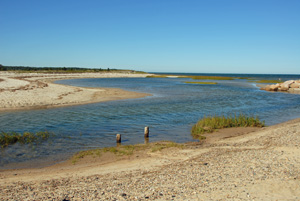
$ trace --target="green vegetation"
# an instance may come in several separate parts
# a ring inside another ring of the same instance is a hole
[[[14,144],[18,142],[22,144],[26,144],[35,143],[41,142],[47,139],[52,136],[54,136],[55,135],[51,133],[46,131],[44,132],[39,132],[35,133],[25,132],[23,134],[14,132],[7,133],[5,132],[0,132],[0,144],[3,149],[9,145],[10,145]]]
[[[277,80],[260,80],[258,81],[247,81],[249,82],[262,83],[283,83],[283,81]]]
[[[173,147],[182,149],[182,147],[183,149],[185,145],[172,142],[166,141],[161,141],[163,142],[159,142],[153,143],[153,145],[151,147],[151,151],[153,152],[160,151],[167,148],[171,148]]]
[[[71,67],[35,67],[15,66],[6,66],[0,65],[0,71],[12,71],[20,73],[82,73],[108,72],[128,73],[144,74],[142,73],[145,73],[140,71],[124,70],[112,69],[108,68],[104,69],[100,68],[91,68]]]
[[[253,78],[243,77],[235,77],[235,79],[244,79],[249,80]]]
[[[164,149],[174,147],[179,148],[183,148],[184,146],[183,144],[179,144],[172,142],[165,141],[161,141],[161,142],[152,143],[148,144],[127,145],[122,145],[115,147],[109,147],[98,149],[83,151],[81,151],[74,155],[71,159],[72,163],[74,164],[79,160],[87,156],[96,157],[100,157],[105,153],[112,153],[116,155],[117,156],[129,156],[134,154],[135,152],[140,151],[144,151],[149,150],[152,152],[160,151]]]
[[[258,117],[254,117],[252,116],[248,117],[242,114],[238,115],[240,116],[233,115],[235,116],[231,116],[231,115],[227,117],[223,116],[211,116],[205,117],[197,122],[192,128],[191,133],[193,137],[202,139],[205,138],[202,134],[207,133],[211,133],[217,129],[227,128],[236,127],[264,127],[265,125],[264,121],[262,122],[260,121]]]
[[[234,78],[232,77],[214,76],[181,76],[181,78],[190,78],[196,80],[234,80]]]
[[[191,82],[187,81],[184,83],[193,84],[199,84],[210,85],[214,85],[218,83],[214,82]]]
[[[89,156],[96,157],[96,156],[100,157],[103,153],[107,153],[108,152],[113,153],[119,156],[128,155],[132,155],[134,150],[138,149],[140,148],[138,147],[142,145],[127,145],[125,146],[114,147],[110,147],[99,149],[89,150],[85,151],[81,151],[74,155],[71,160],[74,165],[79,159],[86,157],[84,156]]]
[[[141,71],[130,71],[131,73],[140,74],[149,74],[147,72]],[[124,72],[129,71],[127,70],[121,70]]]

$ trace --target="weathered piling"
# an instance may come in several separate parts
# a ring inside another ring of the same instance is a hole
[[[116,137],[116,141],[117,143],[121,143],[121,134],[117,134]]]
[[[149,138],[149,127],[145,127],[144,130],[144,136],[145,138]]]

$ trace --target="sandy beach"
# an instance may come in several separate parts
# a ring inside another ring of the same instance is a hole
[[[1,200],[300,200],[300,119],[291,121],[266,128],[234,128],[221,130],[213,134],[207,134],[207,139],[201,143],[187,143],[185,148],[171,148],[156,152],[146,151],[136,153],[130,156],[120,157],[103,156],[99,158],[85,158],[74,165],[69,161],[49,167],[37,169],[9,170],[0,172]]]
[[[88,73],[58,74],[36,73],[22,73],[0,72],[0,111],[9,110],[15,110],[56,107],[67,106],[92,103],[115,100],[137,98],[148,96],[151,94],[139,93],[111,88],[92,88],[76,87],[57,84],[54,84],[53,81],[63,79],[94,78],[128,77],[145,77],[150,74],[119,73]]]

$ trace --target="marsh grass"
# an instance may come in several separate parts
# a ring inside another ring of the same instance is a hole
[[[8,146],[19,142],[21,144],[25,144],[38,143],[46,140],[50,137],[55,135],[54,134],[47,131],[43,132],[39,132],[35,133],[27,132],[22,133],[12,132],[0,132],[0,144],[2,148],[4,148]]]
[[[234,80],[234,78],[232,77],[214,76],[180,76],[183,78],[190,78],[196,80]]]
[[[141,71],[131,71],[131,73],[138,74],[149,74],[147,72]]]
[[[266,80],[252,81],[253,80],[247,82],[263,83],[283,83],[283,81],[277,80]]]
[[[160,151],[164,149],[175,147],[176,148],[180,148],[180,149],[184,148],[185,145],[184,144],[180,144],[173,142],[165,141],[161,141],[163,142],[158,142],[153,144],[151,148],[151,152],[155,152]]]
[[[211,133],[217,129],[227,128],[238,127],[264,127],[265,125],[265,121],[261,122],[258,117],[250,116],[249,117],[245,115],[241,114],[239,116],[235,115],[233,116],[231,115],[227,117],[223,116],[211,116],[205,117],[198,121],[192,128],[191,132],[192,136],[196,138],[205,139],[205,137],[201,134],[207,133]]]
[[[179,148],[183,148],[184,146],[185,145],[176,143],[172,142],[166,141],[163,141],[159,142],[146,144],[126,145],[122,145],[115,147],[109,147],[98,149],[91,150],[81,151],[77,153],[71,158],[71,162],[74,164],[83,158],[89,156],[94,158],[103,156],[103,154],[108,153],[112,153],[116,155],[117,156],[130,156],[139,151],[145,151],[150,150],[148,151],[155,152],[160,151],[164,149],[174,147]]]
[[[249,80],[253,78],[245,77],[235,77],[235,79]]]
[[[197,84],[210,85],[215,85],[218,83],[214,82],[193,82],[187,81],[183,83],[192,84]]]

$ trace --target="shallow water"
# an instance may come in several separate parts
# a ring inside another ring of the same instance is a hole
[[[101,147],[115,146],[115,134],[122,133],[122,144],[144,143],[143,132],[144,126],[150,126],[150,141],[169,140],[177,142],[185,142],[193,140],[190,134],[191,127],[197,120],[205,115],[225,115],[237,113],[241,113],[259,116],[261,120],[265,120],[267,125],[271,125],[300,117],[300,95],[281,93],[272,93],[259,90],[254,84],[243,79],[224,81],[217,81],[218,85],[207,85],[187,84],[183,81],[192,81],[187,78],[106,78],[102,79],[82,79],[57,81],[56,83],[87,87],[112,87],[153,94],[153,96],[138,99],[114,101],[84,105],[61,108],[8,112],[0,113],[0,127],[2,131],[13,131],[20,132],[29,131],[34,132],[47,130],[55,133],[56,137],[38,146],[16,144],[3,149],[0,156],[0,169],[13,168],[36,167],[47,165],[59,161],[65,160],[77,151]],[[299,77],[284,75],[263,75],[258,79],[295,79]],[[252,75],[253,79],[260,76]]]

